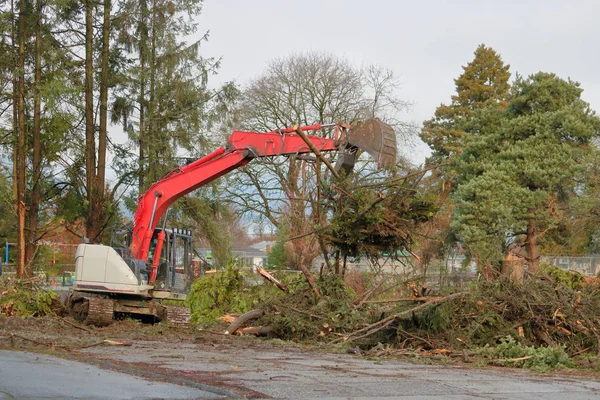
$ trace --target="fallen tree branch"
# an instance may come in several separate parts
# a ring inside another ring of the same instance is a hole
[[[379,300],[365,301],[362,303],[371,304],[389,303],[400,302],[422,302],[435,301],[443,299],[445,297],[409,297],[407,298],[400,298],[384,300]]]
[[[522,361],[530,359],[534,357],[533,355],[529,355],[531,356],[526,356],[522,357],[505,359],[498,359],[492,360],[493,363],[497,363],[514,362]]]
[[[32,342],[32,343],[44,346],[48,346],[63,347],[61,346],[55,346],[54,344],[42,342],[29,338],[17,334],[11,333],[10,332],[11,341],[15,338],[16,338],[27,341]]]
[[[123,342],[106,339],[104,340],[87,345],[79,347],[79,349],[81,349],[93,347],[106,344],[113,346],[132,346],[132,344],[130,343]]]
[[[312,289],[317,296],[317,297],[321,297],[321,295],[308,268],[301,264],[297,266],[302,272],[303,273]]]
[[[224,333],[226,335],[234,334],[243,324],[250,320],[258,318],[264,314],[263,309],[254,309],[243,314],[239,316],[236,320],[231,323]]]
[[[60,318],[60,320],[78,329],[84,330],[85,331],[89,333],[93,332],[89,329],[74,323],[69,321],[65,318]]]
[[[280,282],[268,272],[263,268],[258,267],[260,268],[257,268],[257,273],[259,274],[270,282],[275,285],[281,290],[285,292],[288,292],[288,288],[283,284]]]
[[[360,308],[363,304],[368,303],[368,299],[372,297],[381,287],[385,281],[385,280],[382,279],[378,284],[371,289],[365,293],[359,301],[355,302],[355,306],[353,308],[350,312],[352,312]]]
[[[444,297],[434,299],[407,310],[395,314],[385,318],[375,323],[369,325],[363,328],[353,332],[346,336],[332,341],[331,344],[342,341],[354,340],[368,336],[369,336],[385,328],[401,317],[427,308],[431,306],[466,296],[471,292],[460,292]]]

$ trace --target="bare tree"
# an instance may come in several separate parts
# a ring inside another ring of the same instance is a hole
[[[266,131],[297,124],[304,125],[342,121],[350,122],[376,117],[389,121],[396,127],[405,127],[398,115],[410,105],[397,97],[398,82],[392,71],[375,66],[364,68],[355,68],[345,60],[329,54],[317,53],[306,53],[271,62],[262,76],[250,83],[244,92],[234,117],[234,127],[245,130]],[[314,235],[308,234],[326,223],[327,215],[323,208],[325,182],[329,180],[329,172],[317,161],[311,161],[304,157],[292,157],[257,161],[233,175],[229,180],[226,190],[226,198],[236,205],[240,211],[268,221],[277,227],[284,219],[289,226],[289,236],[299,238],[291,242],[292,263],[297,267],[308,266],[320,251],[325,251],[325,244]],[[410,131],[406,129],[399,129],[401,142],[405,143],[409,139]],[[330,136],[333,132],[320,132],[320,135]]]

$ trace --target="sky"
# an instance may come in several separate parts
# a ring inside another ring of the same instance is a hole
[[[357,67],[374,64],[393,70],[402,83],[397,96],[414,104],[404,117],[406,121],[418,124],[432,116],[437,106],[449,102],[455,88],[454,81],[462,72],[462,67],[473,59],[473,53],[480,43],[497,51],[510,67],[513,79],[516,73],[525,76],[541,71],[555,73],[559,76],[580,82],[584,91],[582,96],[594,110],[600,110],[600,75],[597,71],[600,64],[600,24],[596,21],[600,15],[600,1],[590,0],[557,1],[509,0],[418,1],[392,0],[205,0],[202,13],[197,19],[200,34],[210,31],[209,41],[203,45],[203,53],[208,57],[222,57],[222,63],[218,75],[212,78],[213,85],[232,80],[242,86],[261,75],[270,61],[306,51],[326,52],[345,59]],[[403,150],[415,163],[423,162],[429,151],[424,143],[416,143],[413,148]]]

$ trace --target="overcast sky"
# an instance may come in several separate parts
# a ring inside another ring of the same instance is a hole
[[[600,23],[600,0],[548,1],[479,1],[329,0],[205,0],[202,14],[198,19],[200,32],[210,31],[210,37],[202,52],[207,56],[222,57],[222,68],[213,83],[234,80],[241,85],[260,75],[270,60],[305,51],[324,51],[344,58],[357,66],[375,64],[392,69],[400,78],[402,85],[399,96],[415,104],[405,118],[418,124],[431,117],[439,103],[447,103],[454,92],[454,79],[462,73],[461,67],[471,61],[476,47],[482,43],[495,49],[510,66],[513,79],[516,73],[527,75],[540,71],[553,72],[562,77],[579,81],[584,90],[583,97],[596,110],[600,110],[600,75],[597,71],[600,60]],[[411,152],[413,161],[422,162],[429,151],[422,143]]]

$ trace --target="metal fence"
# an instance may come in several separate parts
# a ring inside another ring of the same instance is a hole
[[[600,256],[591,255],[589,256],[544,256],[540,257],[540,261],[567,270],[573,271],[590,276],[600,274]]]

